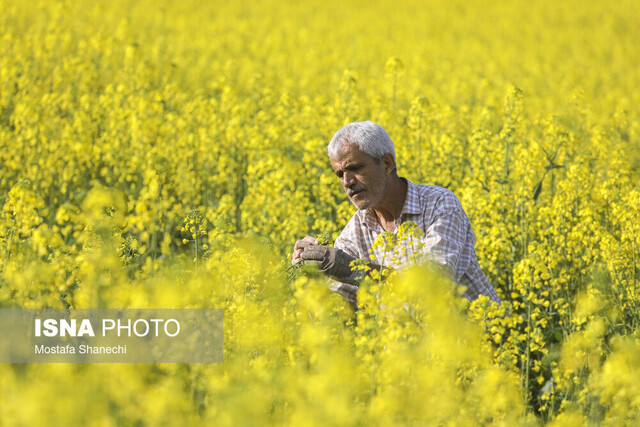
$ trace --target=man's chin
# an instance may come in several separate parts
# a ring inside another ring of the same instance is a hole
[[[371,207],[371,203],[367,200],[362,200],[357,202],[352,199],[351,200],[352,204],[359,210],[366,210],[370,208]]]

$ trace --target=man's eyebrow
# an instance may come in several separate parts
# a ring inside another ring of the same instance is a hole
[[[352,162],[345,165],[344,170],[353,170],[359,168],[363,166],[363,163],[359,162]]]
[[[351,162],[347,164],[346,164],[343,169],[339,169],[335,170],[335,174],[339,176],[346,170],[347,171],[351,171],[356,170],[360,168],[365,165],[361,162]]]

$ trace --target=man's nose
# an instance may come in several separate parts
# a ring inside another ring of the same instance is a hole
[[[355,176],[349,172],[344,171],[342,176],[341,178],[342,184],[344,188],[347,188],[353,184],[355,180]]]

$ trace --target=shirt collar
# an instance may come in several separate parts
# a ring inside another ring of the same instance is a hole
[[[408,185],[407,193],[401,214],[401,218],[405,214],[421,214],[420,203],[420,196],[417,187],[412,182],[407,179],[405,179]]]
[[[418,191],[416,187],[412,182],[405,178],[401,178],[407,182],[407,192],[402,210],[399,218],[398,224],[402,223],[402,217],[406,214],[420,214],[420,199]],[[373,231],[384,231],[378,222],[376,216],[370,208],[366,210],[359,210],[358,213],[365,226]]]

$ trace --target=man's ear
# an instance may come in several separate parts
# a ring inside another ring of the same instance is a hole
[[[388,153],[383,155],[382,159],[381,159],[384,165],[385,174],[390,175],[396,168],[395,160],[392,154]]]

